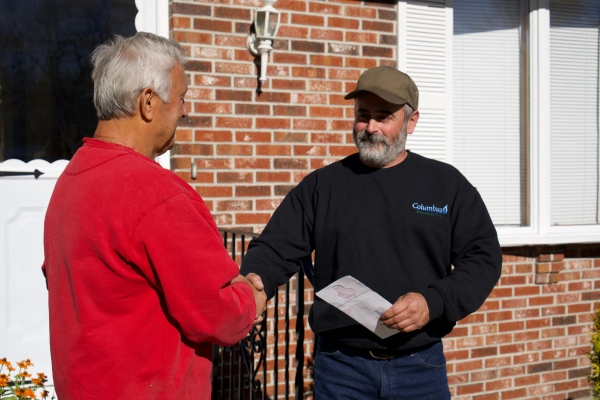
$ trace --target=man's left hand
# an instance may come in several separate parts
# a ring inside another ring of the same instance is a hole
[[[427,303],[424,297],[418,293],[411,292],[402,296],[385,312],[381,315],[380,319],[381,323],[391,328],[399,330],[401,332],[411,332],[421,328],[429,322],[429,311]]]

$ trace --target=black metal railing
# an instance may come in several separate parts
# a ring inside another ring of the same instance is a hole
[[[285,285],[279,288],[278,293],[269,301],[266,317],[260,325],[253,328],[245,339],[236,345],[230,347],[214,346],[213,359],[212,400],[237,399],[241,400],[291,398],[300,399],[304,398],[304,329],[304,274],[302,270]],[[253,233],[226,229],[220,229],[224,239],[224,245],[238,264],[243,260],[249,239],[259,235]],[[295,331],[295,353],[291,354],[293,350],[290,335],[290,320],[296,316]],[[294,313],[291,309],[292,300],[295,300]],[[291,367],[291,358],[295,358],[295,366]],[[291,293],[293,284],[295,288],[295,295]],[[282,321],[284,329],[279,329]],[[289,375],[295,369],[294,376]],[[283,335],[283,343],[279,342]]]

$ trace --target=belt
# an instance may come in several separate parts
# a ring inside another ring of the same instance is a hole
[[[334,347],[345,353],[378,360],[389,360],[401,357],[408,356],[433,346],[436,342],[427,345],[409,349],[393,350],[388,350],[384,349],[378,350],[369,350],[357,348],[338,343],[333,343],[328,340],[324,341],[328,343],[327,347]],[[319,338],[320,342],[324,338]]]
[[[386,351],[382,350],[372,351],[373,350],[368,351],[369,356],[375,359],[382,360],[388,360],[400,357],[411,355],[418,351],[420,349],[406,349],[408,350]]]

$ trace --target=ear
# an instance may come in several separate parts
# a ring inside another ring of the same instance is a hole
[[[419,114],[420,115],[418,110],[415,110],[409,120],[407,124],[407,134],[411,134],[413,133],[419,118]]]
[[[154,104],[154,100],[158,98],[155,92],[150,88],[145,88],[142,92],[138,98],[138,104],[140,111],[141,117],[146,121],[152,121],[154,114],[155,108]]]

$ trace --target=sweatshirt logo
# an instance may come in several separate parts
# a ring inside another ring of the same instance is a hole
[[[448,213],[448,205],[442,206],[444,207],[439,207],[435,205],[426,205],[415,202],[411,205],[413,209],[417,210],[417,214],[423,214],[440,217]]]

